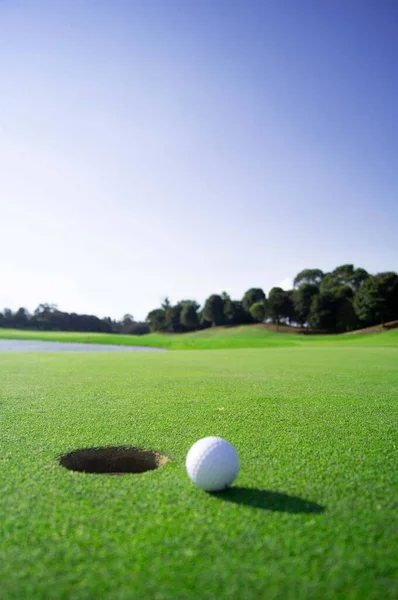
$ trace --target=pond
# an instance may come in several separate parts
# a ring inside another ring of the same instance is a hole
[[[75,343],[66,342],[10,339],[0,339],[0,352],[89,352],[152,352],[165,351],[165,349],[159,348],[136,346],[109,345],[101,344]]]

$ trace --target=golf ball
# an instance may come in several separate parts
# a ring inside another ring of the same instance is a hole
[[[186,458],[186,468],[189,478],[199,487],[206,491],[213,492],[222,490],[230,486],[237,476],[239,469],[239,459],[234,446],[227,441],[221,438],[212,436],[199,439],[190,449]]]

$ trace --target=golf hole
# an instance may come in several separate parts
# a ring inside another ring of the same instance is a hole
[[[70,470],[79,472],[103,474],[142,473],[144,472],[157,469],[165,465],[169,460],[167,456],[155,451],[133,447],[104,447],[102,448],[96,448],[78,449],[64,455],[60,458],[60,465]]]

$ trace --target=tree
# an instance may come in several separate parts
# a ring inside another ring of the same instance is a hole
[[[133,335],[144,335],[149,333],[150,332],[150,328],[148,324],[146,323],[138,322],[134,322],[124,330],[122,331],[126,334]]]
[[[353,306],[353,299],[354,293],[352,288],[348,285],[336,286],[314,296],[311,304],[311,308],[308,319],[312,327],[326,330],[337,333],[351,330],[355,328],[357,320]]]
[[[164,325],[163,330],[173,333],[181,332],[187,329],[191,329],[199,325],[199,320],[197,315],[197,319],[193,316],[193,312],[197,313],[200,304],[193,300],[182,300],[174,305],[171,304],[169,299],[166,297],[161,306],[164,313]],[[190,326],[184,325],[183,320],[186,320],[188,312],[190,316],[189,320],[191,324]],[[184,311],[184,316],[182,321],[182,315],[184,308],[188,304],[191,308]],[[194,325],[195,321],[197,325]]]
[[[128,313],[124,315],[122,321],[122,325],[123,327],[127,327],[133,324],[134,323],[134,319],[132,315]]]
[[[252,319],[251,315],[244,309],[241,301],[237,300],[233,300],[228,296],[223,298],[223,303],[224,323],[231,325],[237,325],[251,323]]]
[[[47,330],[56,329],[53,316],[56,311],[58,310],[55,304],[42,303],[35,309],[34,314],[34,318],[35,328],[42,330]]]
[[[351,287],[356,291],[361,285],[369,276],[368,272],[362,268],[355,268],[353,264],[346,264],[335,268],[331,274],[337,284],[342,285],[347,285]]]
[[[261,302],[256,302],[252,304],[249,310],[250,313],[254,321],[261,323],[264,321],[266,312],[265,302]]]
[[[372,325],[398,319],[398,274],[394,272],[384,272],[368,278],[366,280],[359,289],[354,300],[354,306],[357,315],[364,325]]]
[[[221,293],[221,297],[223,302],[223,306],[224,322],[227,324],[233,324],[234,320],[234,302],[231,298],[229,294],[224,291]]]
[[[246,312],[250,312],[251,306],[255,303],[261,302],[265,300],[265,295],[264,291],[260,288],[250,288],[244,295],[242,299],[242,306]]]
[[[167,331],[171,333],[175,333],[183,331],[183,327],[180,320],[182,308],[184,301],[180,302],[173,306],[167,296],[162,303],[161,308],[157,310],[163,310],[164,316],[164,325],[162,325],[162,329],[156,329]]]
[[[211,327],[212,325],[212,323],[206,319],[205,315],[204,314],[204,306],[198,313],[199,324],[199,328],[201,329],[205,329]]]
[[[198,310],[199,306],[196,302],[192,301],[183,301],[182,306],[180,317],[180,323],[183,328],[187,330],[194,330],[199,327],[199,323]]]
[[[48,304],[40,304],[32,316],[25,308],[21,307],[14,313],[9,309],[5,309],[3,315],[0,315],[0,327],[15,327],[21,329],[64,331],[105,332],[103,333],[119,332],[122,327],[122,323],[117,321],[113,322],[110,318],[101,319],[94,315],[89,315],[73,313],[69,313],[59,310],[56,305]],[[125,332],[130,334],[130,330],[126,327]],[[148,325],[145,326],[148,332]]]
[[[308,323],[311,306],[313,297],[318,294],[319,290],[317,284],[306,283],[302,283],[298,288],[293,291],[292,298],[293,303],[296,315],[297,323],[302,326],[306,325]]]
[[[167,310],[171,305],[170,301],[168,297],[166,297],[163,302],[162,301],[161,307],[163,310]]]
[[[180,302],[177,305],[171,306],[165,311],[166,325],[166,330],[172,333],[177,333],[183,331],[183,327],[181,324],[181,315],[183,306]]]
[[[118,324],[117,330],[121,333],[126,334],[131,334],[131,330],[134,325],[134,319],[132,315],[128,313],[126,313]]]
[[[324,276],[323,270],[318,269],[304,269],[295,276],[294,283],[294,287],[297,287],[304,283],[313,284],[319,286]]]
[[[166,317],[164,309],[157,309],[150,311],[146,319],[152,332],[164,331],[166,327]]]
[[[223,301],[220,295],[213,294],[206,300],[203,311],[203,318],[214,326],[223,324],[224,320]]]
[[[162,330],[172,332],[173,330],[173,326],[177,324],[179,325],[179,313],[177,316],[175,312],[173,313],[171,302],[167,296],[161,304],[161,309],[164,313],[164,325]]]
[[[4,308],[1,320],[2,324],[2,327],[9,328],[14,327],[14,316],[12,310],[8,308]]]
[[[273,323],[279,324],[282,318],[288,318],[290,310],[290,304],[289,297],[286,291],[279,287],[273,287],[269,293],[268,299],[268,303],[267,314],[271,319]]]
[[[340,332],[353,331],[358,325],[358,319],[355,311],[353,302],[354,300],[354,290],[348,285],[343,285],[336,289],[335,288],[336,304],[336,322],[335,331],[339,333]]]
[[[11,309],[7,308],[4,309],[4,315],[3,313],[5,324],[6,322],[6,327],[13,327],[14,325],[14,315]]]
[[[288,320],[289,324],[298,324],[298,319],[297,312],[294,303],[294,294],[296,290],[292,289],[286,291],[286,295],[285,314],[282,316]],[[267,307],[267,300],[266,305]]]
[[[358,290],[364,282],[368,279],[370,275],[369,274],[365,269],[361,268],[357,268],[354,272],[351,282],[352,288],[353,286],[354,291],[358,291]]]
[[[349,286],[356,292],[362,284],[369,276],[366,270],[361,268],[356,268],[351,264],[346,264],[335,268],[332,272],[326,274],[320,285],[320,289],[321,293],[339,286]]]
[[[16,312],[13,317],[14,325],[14,327],[24,329],[22,328],[27,328],[29,324],[30,317],[29,313],[25,308],[21,307]]]
[[[313,328],[333,331],[335,327],[335,297],[329,292],[324,292],[326,293],[316,295],[312,298],[311,307],[308,317],[308,321]]]
[[[103,319],[104,324],[108,327],[110,332],[117,333],[119,332],[119,324],[118,322],[111,319],[112,318],[108,316]],[[149,330],[149,326],[147,326],[148,328],[148,332]]]
[[[37,306],[34,312],[35,315],[40,315],[44,313],[51,313],[56,311],[57,310],[57,306],[56,304],[42,303]]]
[[[180,305],[183,307],[186,305],[192,305],[194,308],[196,312],[200,309],[200,304],[198,303],[194,300],[190,299],[185,299],[187,300],[182,300],[178,302],[178,305]]]

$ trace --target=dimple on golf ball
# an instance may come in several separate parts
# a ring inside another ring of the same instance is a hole
[[[213,492],[224,490],[233,483],[237,476],[239,469],[239,458],[234,446],[224,439],[212,436],[199,439],[190,449],[186,458],[186,468],[189,478],[199,487],[206,491]]]

